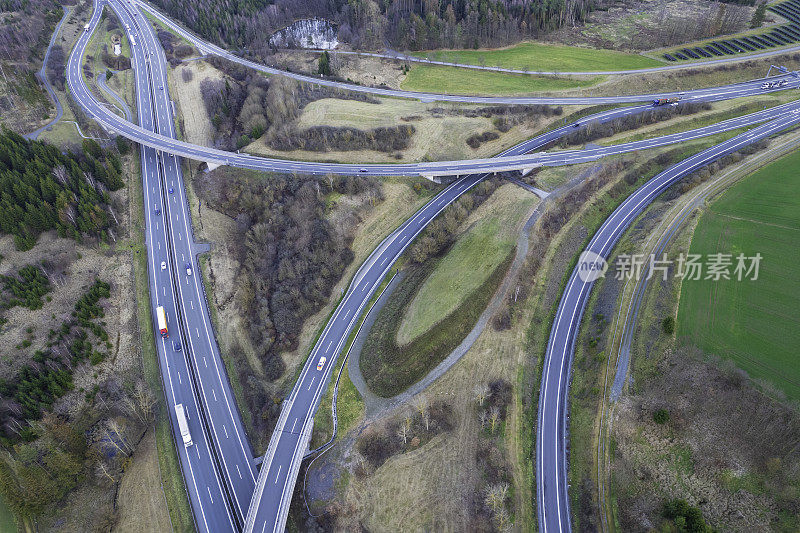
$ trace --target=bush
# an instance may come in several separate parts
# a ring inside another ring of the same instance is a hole
[[[665,502],[662,513],[665,518],[672,520],[679,532],[702,533],[713,531],[706,523],[699,508],[689,505],[687,501],[683,499],[676,499]]]
[[[466,142],[471,148],[476,149],[482,144],[499,138],[499,134],[493,131],[487,131],[481,134],[474,134],[467,138]]]
[[[658,424],[662,425],[668,422],[670,417],[669,413],[666,409],[662,408],[657,410],[653,414],[653,420]]]
[[[668,316],[663,319],[662,324],[662,329],[666,335],[671,335],[675,332],[675,320],[673,316]]]

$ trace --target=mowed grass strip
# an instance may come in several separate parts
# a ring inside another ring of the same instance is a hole
[[[511,47],[499,49],[426,51],[412,53],[412,55],[433,60],[453,63],[507,68],[541,72],[583,72],[629,70],[661,66],[665,63],[641,55],[617,51],[559,45],[525,42]]]
[[[405,312],[397,334],[397,344],[403,345],[407,344],[430,329],[464,303],[467,297],[482,284],[515,246],[517,227],[521,219],[538,200],[511,183],[501,187],[483,204],[473,214],[467,222],[468,228],[424,282]]]
[[[492,95],[509,95],[556,91],[594,86],[604,80],[604,75],[581,79],[515,74],[422,64],[414,64],[401,84],[403,90],[457,94]]]
[[[753,378],[770,382],[792,399],[800,399],[800,369],[796,357],[800,339],[800,254],[800,194],[800,153],[793,153],[765,167],[733,187],[714,203],[701,218],[693,236],[690,253],[706,254],[721,253],[750,256],[760,253],[762,257],[758,279],[754,281],[720,280],[683,281],[678,318],[678,337],[692,343],[709,353],[731,359]]]

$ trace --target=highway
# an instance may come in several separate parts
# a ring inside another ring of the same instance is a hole
[[[239,531],[255,485],[255,465],[214,338],[199,272],[179,158],[141,145],[145,225],[152,315],[158,305],[164,307],[168,319],[169,338],[165,339],[155,330],[159,359],[174,436],[197,528],[201,531]],[[135,72],[138,120],[143,130],[158,132],[166,137],[174,137],[174,123],[167,85],[165,58],[149,24],[122,2],[96,1],[89,31],[81,35],[69,60],[67,72],[73,76],[80,74],[80,62],[91,34],[99,20],[104,5],[111,6],[129,35],[138,43],[131,47]],[[174,408],[176,404],[184,404],[194,445],[183,447]],[[175,342],[180,342],[182,350],[176,351]],[[193,274],[187,275],[187,265]]]
[[[659,97],[670,96],[680,96],[682,92],[668,92],[656,94],[644,94],[620,96],[595,97],[587,96],[516,96],[500,97],[457,95],[409,91],[365,86],[294,73],[263,65],[236,55],[195,35],[148,3],[140,0],[134,0],[147,12],[199,49],[201,53],[214,55],[269,75],[280,75],[300,81],[347,91],[365,93],[377,96],[385,96],[426,101],[434,101],[464,103],[521,105],[528,104],[572,105],[586,105],[647,102]],[[715,87],[693,90],[692,94],[697,97],[713,96],[721,91],[734,88],[739,85],[746,85],[754,82],[745,82],[723,87]]]
[[[139,127],[106,110],[88,90],[80,70],[88,38],[98,23],[104,0],[97,0],[89,31],[82,35],[69,59],[66,78],[76,100],[105,126],[141,143],[152,308],[163,304],[170,318],[171,338],[158,342],[159,357],[169,406],[182,402],[187,408],[194,447],[177,446],[198,528],[206,532],[244,529],[248,531],[283,530],[296,476],[310,437],[314,416],[338,355],[360,313],[397,258],[424,227],[448,205],[504,163],[520,169],[533,166],[571,164],[615,154],[654,147],[771,121],[691,158],[649,181],[614,213],[627,206],[629,216],[622,219],[627,225],[663,188],[700,165],[738,147],[797,122],[800,104],[794,102],[687,132],[622,145],[530,155],[523,155],[575,130],[569,124],[506,151],[496,159],[404,165],[370,165],[368,174],[393,175],[455,173],[466,175],[457,179],[382,242],[359,270],[344,297],[319,338],[289,398],[285,402],[256,484],[255,468],[213,336],[203,291],[198,277],[188,209],[178,158],[170,153],[249,168],[290,172],[356,174],[362,166],[284,161],[218,151],[176,141],[164,57],[151,28],[130,2],[108,1],[138,43],[133,48]],[[537,476],[541,473],[539,512],[542,529],[569,529],[565,455],[565,410],[571,353],[570,337],[577,329],[585,298],[566,291],[559,312],[548,352],[543,380],[537,452]],[[687,93],[686,99],[713,100],[761,93],[760,80],[731,86],[710,94],[707,90]],[[647,105],[612,110],[581,120],[606,120],[647,109]],[[569,330],[559,325],[562,317],[578,317]],[[176,442],[180,442],[174,410],[170,409]],[[608,232],[610,247],[616,239],[606,223],[599,232]],[[180,339],[185,349],[177,353],[171,342]],[[554,349],[567,341],[560,360]],[[321,370],[316,369],[320,356],[328,358]],[[646,203],[629,203],[645,194]],[[797,87],[797,80],[789,77],[790,87]],[[194,274],[186,274],[187,262]]]
[[[67,82],[75,98],[88,114],[107,128],[143,145],[180,156],[200,161],[270,172],[353,175],[362,173],[377,176],[406,176],[410,175],[433,176],[457,176],[479,172],[493,172],[530,169],[540,166],[586,162],[610,155],[645,149],[718,133],[768,120],[792,108],[793,104],[787,104],[690,131],[620,145],[547,153],[501,155],[495,158],[417,163],[356,164],[294,161],[234,153],[191,144],[166,135],[143,128],[124,119],[103,106],[88,89],[80,72],[80,61],[73,52],[68,63]],[[710,90],[705,89],[683,95],[685,101],[700,102],[715,101],[765,93],[761,88],[762,79]],[[784,87],[769,90],[785,90],[800,87],[800,77],[775,77],[788,81]],[[589,104],[591,99],[585,99],[583,103]]]
[[[570,502],[568,495],[568,458],[569,388],[575,343],[584,310],[594,282],[582,280],[578,271],[585,265],[580,261],[572,273],[561,298],[551,330],[544,362],[539,398],[536,453],[537,501],[539,528],[542,532],[571,532]],[[615,244],[637,216],[659,195],[670,186],[694,170],[759,139],[765,138],[800,123],[800,110],[796,109],[781,117],[732,138],[684,160],[653,177],[624,201],[605,221],[584,250],[606,260]]]
[[[297,473],[308,446],[313,426],[313,418],[326,389],[337,358],[365,306],[397,259],[418,234],[431,221],[448,205],[487,176],[485,174],[472,174],[456,180],[382,242],[360,268],[342,300],[317,341],[290,396],[283,404],[281,414],[263,462],[245,526],[245,532],[282,531],[285,526]],[[545,145],[568,133],[573,128],[566,126],[530,140],[501,154],[506,156],[524,153]],[[800,105],[794,103],[774,116],[788,115],[797,118]],[[631,112],[628,108],[604,113],[598,120],[610,120],[619,113]],[[749,143],[756,138],[755,134],[745,133],[744,137]],[[327,360],[321,370],[316,367],[321,356]],[[730,145],[723,142],[721,150],[726,150]]]

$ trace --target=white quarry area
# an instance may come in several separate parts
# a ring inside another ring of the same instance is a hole
[[[317,18],[299,20],[272,35],[270,39],[270,44],[278,48],[296,48],[319,49],[331,50],[337,47],[339,43],[336,34],[336,29],[334,25],[326,19]]]

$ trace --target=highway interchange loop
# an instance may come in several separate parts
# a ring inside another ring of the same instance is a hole
[[[402,252],[427,225],[451,203],[493,172],[591,161],[610,155],[650,148],[752,126],[756,127],[695,155],[655,176],[624,201],[598,230],[587,249],[605,258],[630,223],[665,189],[691,171],[756,140],[768,137],[800,122],[800,102],[793,102],[686,132],[624,144],[558,152],[527,154],[575,130],[570,124],[526,141],[491,159],[403,164],[363,165],[289,161],[221,151],[176,140],[163,51],[140,7],[204,51],[272,75],[287,75],[301,81],[372,94],[426,100],[496,104],[564,104],[641,103],[662,95],[605,97],[477,97],[423,93],[357,86],[280,71],[245,60],[196,37],[146,4],[127,0],[97,0],[88,28],[79,38],[67,63],[67,82],[73,97],[101,125],[141,144],[150,283],[151,306],[165,306],[186,349],[179,353],[173,343],[159,337],[158,352],[176,442],[181,442],[172,405],[182,402],[188,409],[190,427],[196,443],[191,447],[177,447],[197,527],[203,531],[283,531],[296,477],[310,440],[313,418],[339,353],[367,303]],[[189,212],[178,157],[246,168],[284,173],[459,176],[380,244],[361,267],[318,340],[282,410],[258,476],[214,337],[201,280],[188,272],[197,272]],[[574,340],[592,284],[582,282],[574,271],[559,304],[545,357],[540,395],[536,455],[538,517],[541,531],[570,531],[566,452],[567,440],[567,402]],[[132,46],[139,126],[104,108],[87,87],[82,68],[86,47],[106,4],[113,9],[137,46]],[[715,101],[764,93],[761,79],[748,82],[681,93],[685,101]],[[580,120],[602,122],[648,109],[650,104],[609,110]],[[800,80],[789,75],[785,88],[797,88]],[[316,361],[324,354],[329,362],[320,372]],[[164,257],[161,270],[155,265]],[[163,216],[156,215],[163,204]]]

